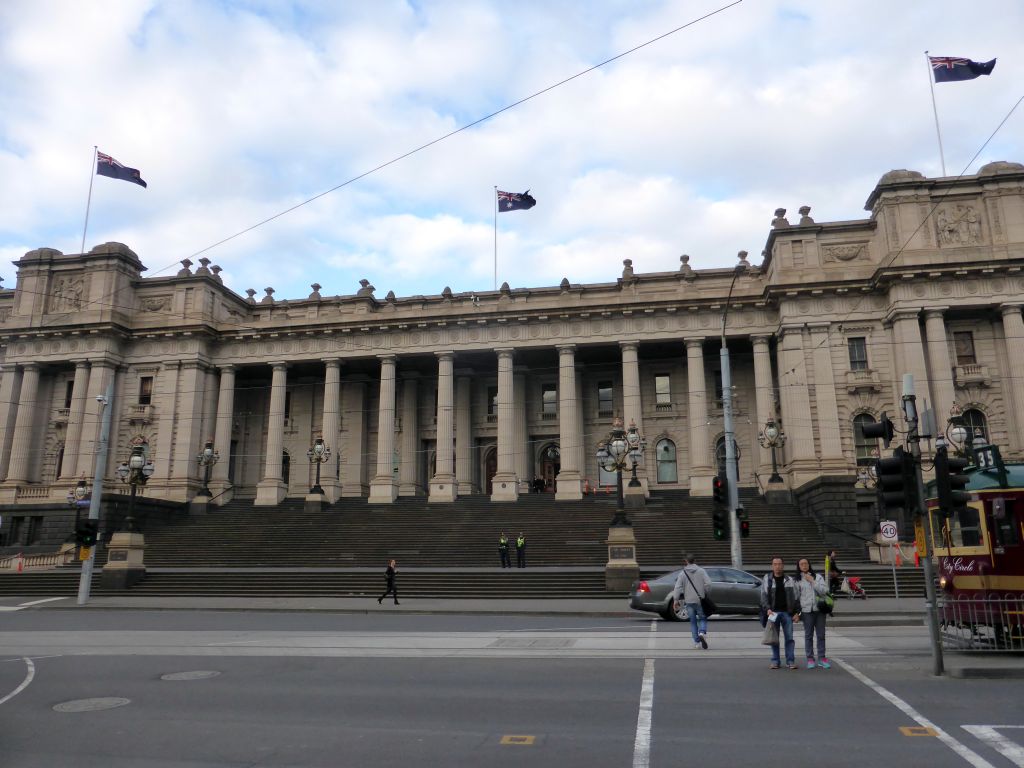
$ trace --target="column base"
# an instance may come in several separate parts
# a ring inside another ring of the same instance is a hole
[[[714,478],[713,474],[695,474],[690,476],[690,496],[699,497],[711,496],[713,491],[712,484]]]
[[[456,498],[456,485],[453,478],[446,478],[436,477],[430,480],[428,503],[435,503],[440,502],[447,503],[454,502]]]
[[[423,495],[423,489],[416,483],[400,483],[398,491],[398,497],[414,497]]]
[[[287,488],[283,482],[275,480],[266,480],[259,483],[257,487],[257,494],[254,503],[255,506],[275,506],[285,499]]]
[[[555,497],[556,501],[571,500],[581,500],[583,497],[583,482],[578,472],[560,472],[556,479],[556,488]]]
[[[398,486],[390,476],[383,478],[376,478],[370,483],[369,503],[394,503],[398,495]]]
[[[509,473],[505,475],[496,474],[492,480],[492,488],[491,501],[495,502],[504,501],[518,501],[518,485],[517,480],[514,474]]]
[[[17,483],[8,484],[6,483],[0,486],[0,503],[7,504],[14,504],[16,500],[18,487]]]
[[[357,484],[343,484],[341,487],[341,491],[340,496],[344,498],[358,498],[367,497],[370,488],[364,483],[359,483]]]
[[[325,503],[332,504],[338,500],[341,495],[341,491],[339,483],[333,480],[324,481],[322,480],[320,485],[324,492]]]
[[[469,481],[458,481],[457,486],[457,494],[460,496],[467,496],[473,494],[473,484]]]

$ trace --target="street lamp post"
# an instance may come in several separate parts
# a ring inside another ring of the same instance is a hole
[[[324,442],[323,437],[319,436],[314,441],[313,445],[307,452],[307,456],[311,462],[316,464],[315,482],[314,486],[310,489],[310,494],[315,494],[324,495],[324,491],[320,484],[321,465],[330,459],[330,449]]]
[[[772,473],[769,479],[769,484],[776,483],[782,483],[783,481],[777,470],[777,462],[776,449],[784,447],[786,440],[786,435],[778,426],[773,418],[769,418],[757,437],[761,446],[771,450],[772,464]]]
[[[203,485],[197,495],[199,496],[212,497],[209,485],[211,470],[212,466],[219,461],[219,452],[214,449],[214,445],[212,440],[207,440],[203,448],[197,456],[197,462],[203,469]]]
[[[737,279],[747,268],[747,251],[739,251],[740,263],[735,266],[722,316],[720,357],[723,407],[723,422],[726,457],[726,478],[730,535],[731,565],[736,568],[742,568],[742,550],[738,517],[736,512],[738,505],[738,474],[736,464],[736,448],[734,440],[732,401],[731,369],[726,337],[726,327],[731,298]]]
[[[122,463],[117,470],[118,477],[123,482],[129,484],[131,489],[130,493],[128,513],[123,523],[125,530],[132,531],[134,527],[134,509],[138,485],[145,485],[154,471],[154,466],[152,462],[147,460],[144,447],[136,444],[132,449],[131,453],[127,461]]]
[[[633,488],[641,485],[635,473],[647,441],[639,434],[635,422],[631,422],[628,432],[623,429],[621,419],[616,418],[608,438],[599,445],[596,456],[600,465],[606,472],[616,472],[617,488],[617,508],[610,527],[631,527],[625,508],[623,488],[622,472],[627,460],[631,460],[632,479],[629,484]]]

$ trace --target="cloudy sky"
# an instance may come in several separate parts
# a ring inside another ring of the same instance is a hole
[[[747,0],[355,181],[348,181],[469,123],[725,6],[728,0],[600,0],[577,2],[474,0],[281,1],[5,0],[0,6],[0,273],[13,288],[13,261],[33,247],[79,252],[95,146],[141,172],[149,187],[96,177],[85,249],[113,239],[134,248],[152,276],[173,273],[183,259],[331,188],[345,186],[205,253],[236,292],[274,286],[277,299],[304,298],[317,281],[324,295],[355,293],[360,277],[399,296],[493,289],[495,246],[494,188],[533,194],[535,209],[498,214],[498,281],[518,287],[615,280],[629,257],[638,272],[674,270],[685,252],[694,268],[730,266],[743,248],[758,262],[774,208],[810,205],[817,221],[864,218],[863,203],[881,174],[896,167],[941,175],[924,52],[999,61],[992,77],[935,86],[949,176],[995,160],[1024,161],[1024,106],[1017,110],[975,162],[967,164],[1022,95],[1024,4],[1016,0],[901,2],[887,1]]]

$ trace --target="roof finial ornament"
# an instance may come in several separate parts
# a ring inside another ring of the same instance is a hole
[[[798,209],[801,216],[799,224],[801,226],[813,225],[815,222],[810,216],[811,206],[804,205]]]
[[[181,259],[182,269],[178,271],[176,277],[186,277],[192,275],[190,268],[194,263],[189,259],[187,258],[182,260]]]
[[[770,224],[774,228],[783,228],[791,226],[789,221],[785,218],[786,212],[786,208],[777,208],[775,211],[775,216]]]

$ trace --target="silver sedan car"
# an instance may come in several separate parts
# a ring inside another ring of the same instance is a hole
[[[709,595],[719,609],[718,614],[751,614],[756,616],[759,612],[761,579],[751,573],[730,567],[714,566],[703,566],[712,583]],[[657,613],[670,622],[688,620],[687,608],[681,603],[677,611],[673,606],[672,594],[680,568],[655,579],[635,581],[631,586],[629,606],[636,610]]]

